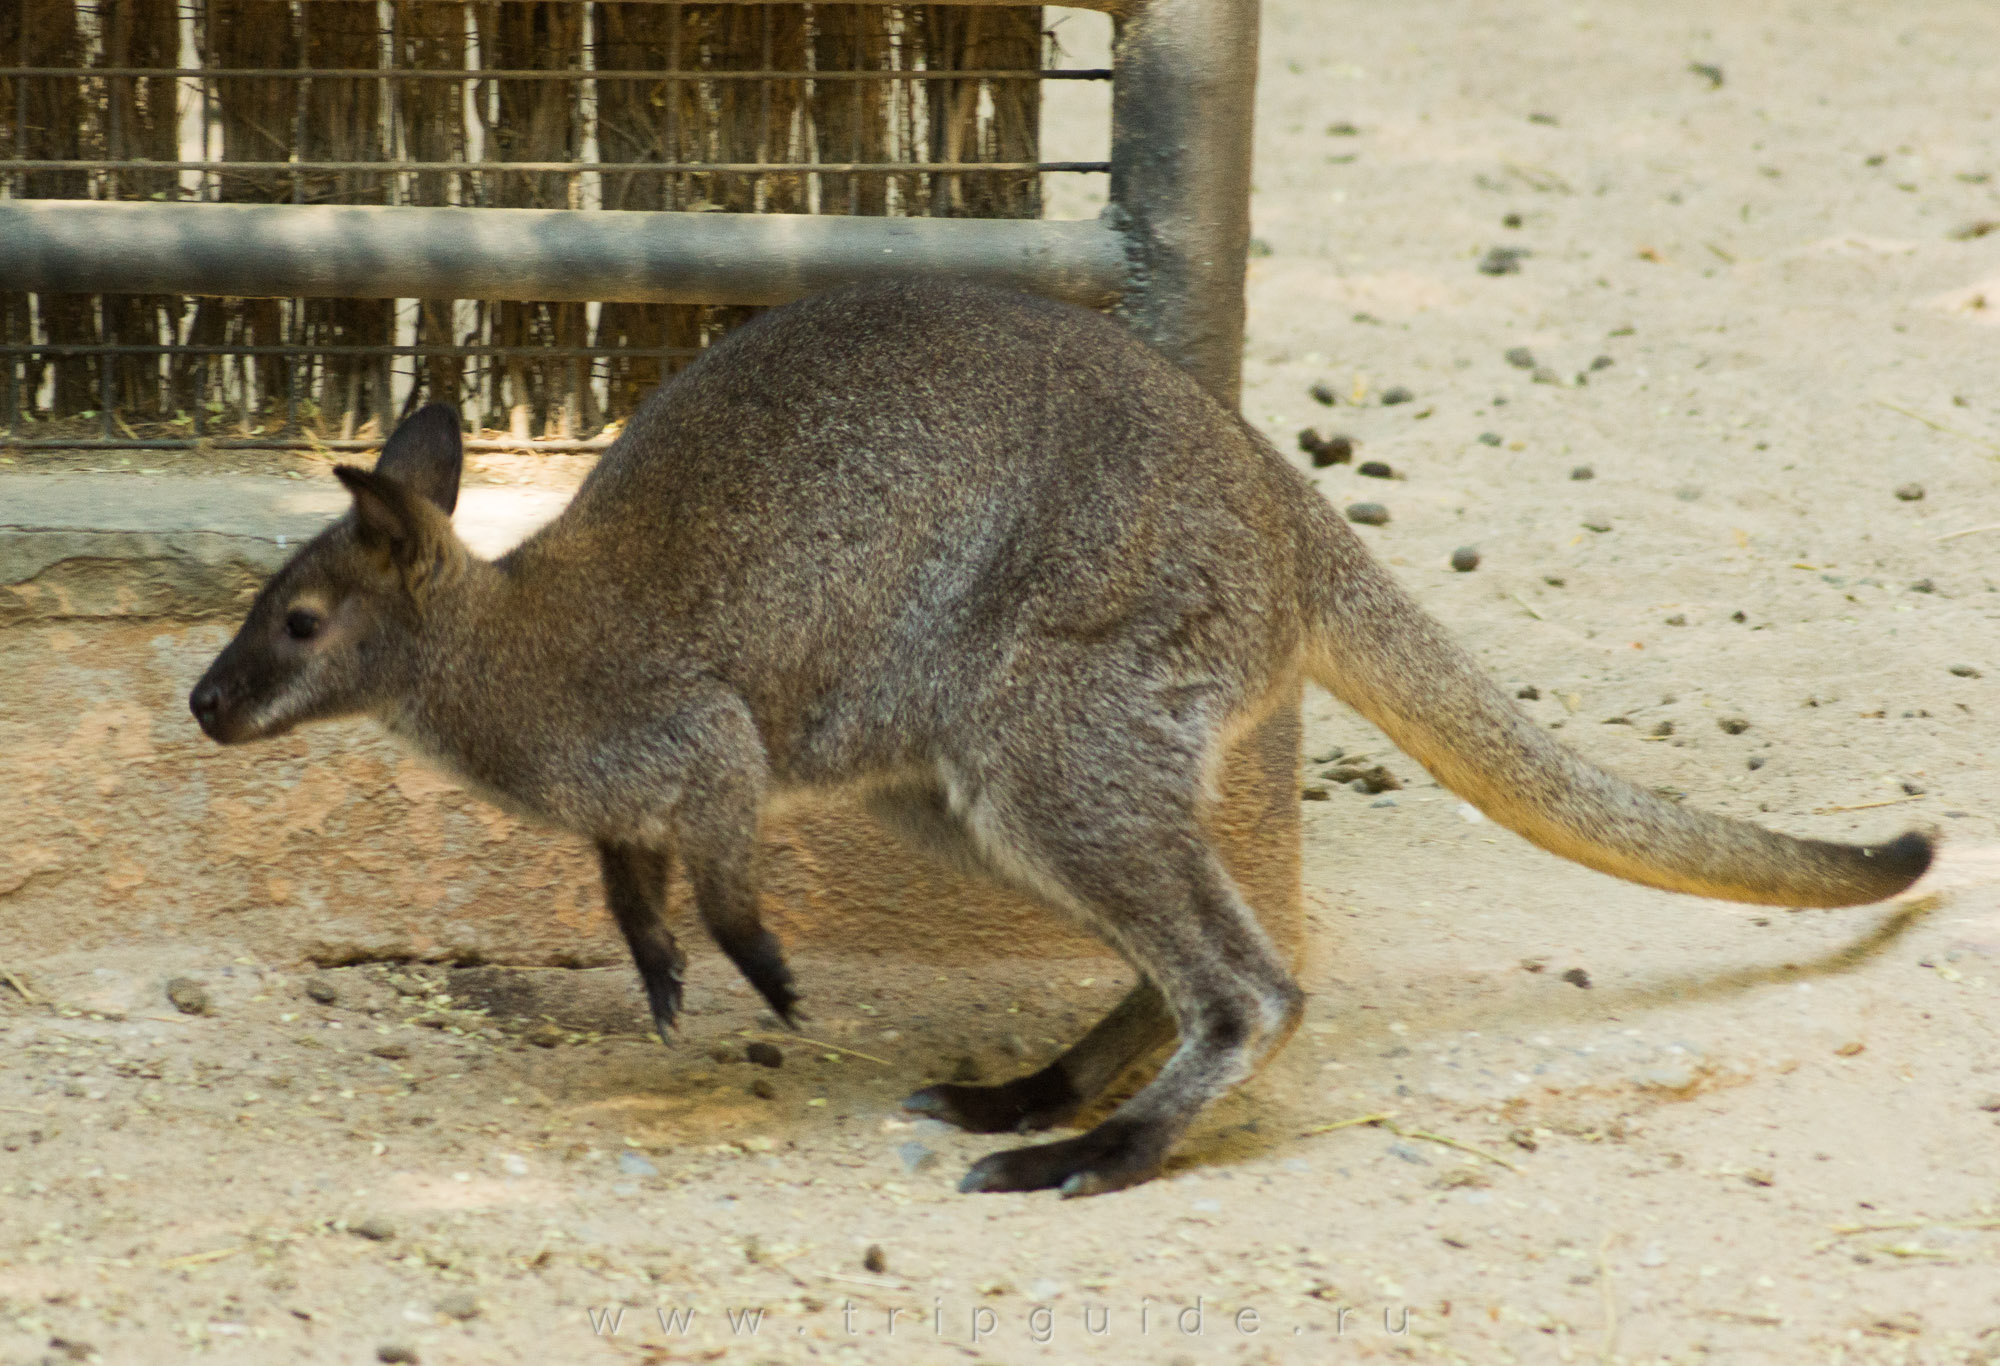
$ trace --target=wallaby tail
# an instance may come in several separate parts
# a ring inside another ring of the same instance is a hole
[[[1604,872],[1650,886],[1741,902],[1820,907],[1870,903],[1895,895],[1916,881],[1931,864],[1933,840],[1915,830],[1883,845],[1858,846],[1782,836],[1750,823],[1686,809],[1595,767],[1547,735],[1486,678],[1472,659],[1367,555],[1338,516],[1316,497],[1303,558],[1306,596],[1317,629],[1306,645],[1309,676],[1374,723],[1445,785],[1500,823],[1550,851]]]

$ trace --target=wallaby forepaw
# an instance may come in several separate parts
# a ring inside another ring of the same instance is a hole
[[[937,1084],[921,1089],[902,1100],[903,1110],[924,1115],[974,1133],[1029,1132],[1046,1129],[1065,1122],[1080,1108],[1081,1100],[1060,1072],[1041,1072],[996,1086]]]
[[[991,1154],[974,1165],[960,1183],[960,1192],[1006,1192],[1057,1189],[1064,1198],[1107,1193],[1144,1183],[1160,1173],[1163,1154],[1158,1144],[1148,1141],[1145,1130],[1112,1119],[1077,1138]]]

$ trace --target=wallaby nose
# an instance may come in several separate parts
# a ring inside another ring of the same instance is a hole
[[[213,737],[221,706],[221,690],[214,682],[204,680],[193,689],[189,698],[190,710],[205,734]]]

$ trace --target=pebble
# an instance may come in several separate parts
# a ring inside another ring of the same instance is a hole
[[[1383,391],[1380,398],[1381,406],[1394,406],[1414,401],[1415,395],[1411,390],[1403,386],[1392,386]]]
[[[531,1027],[524,1036],[527,1042],[537,1047],[548,1049],[553,1049],[564,1041],[564,1032],[552,1022],[542,1021]]]
[[[1480,443],[1493,447],[1498,447],[1503,444],[1504,437],[1499,433],[1491,431],[1480,433],[1477,439]]]
[[[314,977],[306,982],[304,990],[308,998],[322,1005],[335,1005],[338,1000],[338,992],[332,983],[323,978]]]
[[[174,977],[165,984],[165,995],[180,1013],[191,1015],[208,1015],[211,1009],[211,1001],[204,984],[195,979],[187,977]]]
[[[1351,462],[1355,445],[1350,437],[1340,434],[1322,436],[1317,429],[1307,428],[1300,433],[1298,440],[1299,449],[1309,456],[1315,469]]]
[[[1640,1266],[1647,1268],[1656,1268],[1665,1264],[1667,1260],[1664,1250],[1657,1244],[1649,1244],[1641,1253],[1637,1259]]]
[[[1684,626],[1688,623],[1685,614],[1676,613],[1664,619],[1664,624],[1671,626]]]
[[[1539,1144],[1537,1139],[1532,1130],[1517,1127],[1511,1130],[1507,1136],[1509,1142],[1523,1151],[1533,1152],[1538,1150]]]
[[[1377,461],[1366,461],[1357,466],[1356,472],[1363,476],[1384,479],[1394,479],[1395,475],[1392,467],[1385,462]]]
[[[741,1060],[741,1055],[732,1047],[726,1044],[716,1044],[710,1048],[709,1055],[713,1061],[722,1064],[730,1063]]]
[[[1661,720],[1654,725],[1650,733],[1657,737],[1668,737],[1674,735],[1675,727],[1672,720]]]
[[[1537,366],[1534,370],[1531,377],[1532,381],[1536,383],[1554,385],[1560,385],[1562,381],[1560,376],[1553,368],[1545,366]]]
[[[936,1164],[938,1160],[937,1154],[923,1143],[912,1141],[901,1144],[897,1149],[897,1155],[906,1171],[913,1174],[921,1172]]]
[[[1609,368],[1615,364],[1615,360],[1611,356],[1600,354],[1590,362],[1589,370],[1594,372]]]
[[[774,1069],[782,1067],[784,1060],[783,1052],[774,1044],[763,1041],[748,1043],[744,1051],[744,1058],[751,1063]]]
[[[460,1321],[469,1321],[480,1314],[480,1306],[475,1294],[469,1289],[459,1288],[445,1292],[438,1300],[436,1306],[439,1313]]]
[[[1386,525],[1390,520],[1390,513],[1384,504],[1370,502],[1363,502],[1350,505],[1345,514],[1350,522],[1372,526]]]
[[[771,1100],[776,1098],[776,1089],[770,1081],[762,1078],[756,1078],[750,1083],[748,1089],[752,1095],[765,1100]]]
[[[1372,808],[1395,808],[1398,804],[1394,797],[1383,797],[1378,799],[1370,804]]]
[[[1335,390],[1322,380],[1313,384],[1309,390],[1310,396],[1317,402],[1324,406],[1335,406],[1338,400]]]
[[[1698,1079],[1694,1071],[1688,1065],[1676,1063],[1650,1068],[1638,1074],[1635,1080],[1641,1088],[1671,1092],[1684,1092],[1693,1088]]]
[[[1767,760],[1765,756],[1758,755],[1754,756],[1750,756],[1747,761],[1747,766],[1749,770],[1754,771],[1761,769],[1766,764]]]
[[[387,1241],[395,1237],[396,1229],[392,1221],[381,1215],[370,1215],[357,1222],[348,1224],[348,1232],[365,1239],[378,1242]]]
[[[1489,249],[1477,266],[1478,272],[1493,276],[1498,276],[1519,273],[1521,260],[1532,254],[1524,247],[1496,246]]]
[[[1371,794],[1399,790],[1404,786],[1384,765],[1377,764],[1372,766],[1344,765],[1328,770],[1323,776],[1333,782],[1350,785],[1355,791]]]
[[[1724,733],[1734,735],[1744,733],[1750,726],[1750,721],[1746,718],[1739,716],[1726,716],[1718,719],[1717,724]]]
[[[862,1263],[864,1270],[874,1274],[882,1274],[887,1271],[887,1259],[883,1248],[878,1244],[870,1244],[864,1253]]]
[[[1587,971],[1579,967],[1566,970],[1560,975],[1562,980],[1583,989],[1589,989],[1591,985],[1591,980]]]
[[[1955,664],[1949,667],[1949,672],[1954,676],[1977,679],[1983,676],[1981,670],[1969,664]]]
[[[405,1044],[391,1042],[375,1046],[367,1050],[374,1056],[388,1060],[401,1060],[409,1057],[409,1049]]]
[[[1921,501],[1925,496],[1925,489],[1920,483],[1910,482],[1895,488],[1895,497],[1899,500],[1907,502]]]
[[[412,1366],[420,1360],[414,1348],[401,1344],[384,1344],[376,1347],[376,1357],[379,1362],[394,1366]]]
[[[1481,562],[1481,555],[1475,547],[1463,546],[1453,550],[1449,561],[1452,569],[1460,573],[1470,572],[1477,569]]]
[[[1326,801],[1330,799],[1329,789],[1323,785],[1310,784],[1302,786],[1300,795],[1302,801]]]
[[[1977,1102],[1977,1108],[1987,1113],[2000,1113],[2000,1093],[1989,1093]]]
[[[1601,514],[1592,514],[1583,519],[1581,525],[1587,530],[1597,533],[1608,533],[1612,528],[1610,520]]]
[[[1537,363],[1532,351],[1523,345],[1508,349],[1504,354],[1505,362],[1513,367],[1525,370],[1533,370]]]
[[[1429,1159],[1415,1146],[1407,1142],[1398,1140],[1387,1146],[1389,1153],[1409,1163],[1423,1165],[1430,1165]]]
[[[1935,582],[1928,577],[1914,582],[1909,585],[1909,591],[1925,594],[1932,594],[1936,592]]]
[[[1579,465],[1572,468],[1569,476],[1572,481],[1589,481],[1595,478],[1594,468],[1588,465]]]
[[[644,1156],[634,1151],[627,1150],[619,1152],[616,1167],[621,1175],[647,1177],[659,1175],[658,1168]]]
[[[1518,229],[1523,226],[1523,216],[1517,212],[1511,212],[1504,215],[1502,221],[1503,228]]]

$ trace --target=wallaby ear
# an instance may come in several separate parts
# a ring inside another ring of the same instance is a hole
[[[391,434],[375,467],[375,473],[392,479],[423,496],[448,515],[454,510],[462,471],[463,451],[459,415],[452,406],[435,402],[417,411]]]
[[[413,589],[429,578],[449,554],[454,540],[442,512],[399,480],[353,466],[337,465],[334,472],[353,497],[357,532],[362,545],[385,552]]]

